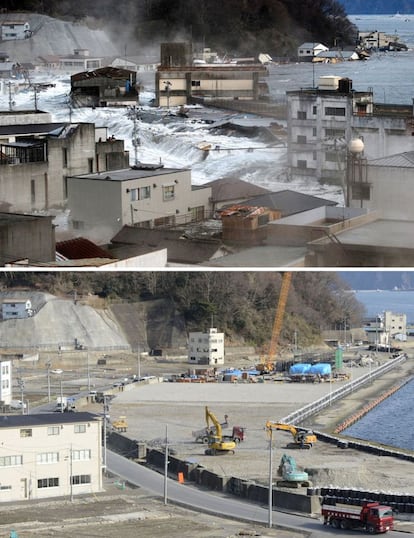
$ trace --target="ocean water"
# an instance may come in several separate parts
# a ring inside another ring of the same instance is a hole
[[[382,314],[386,310],[391,310],[392,312],[406,314],[407,316],[407,322],[414,323],[414,291],[391,291],[387,290],[369,291],[359,291],[354,292],[356,297],[365,307],[367,316],[372,317],[378,314]]]

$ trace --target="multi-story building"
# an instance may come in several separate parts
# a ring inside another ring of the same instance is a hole
[[[3,299],[2,306],[2,320],[13,319],[22,319],[33,316],[33,310],[31,300],[27,298],[15,298],[11,297],[9,298]]]
[[[89,231],[100,229],[102,233],[100,241],[109,241],[124,225],[147,228],[153,228],[203,220],[208,209],[212,188],[192,187],[190,170],[166,168],[162,165],[146,165],[142,164],[126,169],[108,172],[72,176],[68,178],[68,206],[71,211],[71,221],[74,229],[82,231],[83,236]]]
[[[96,493],[102,491],[102,419],[90,413],[78,412],[76,413],[62,413],[3,416],[0,422],[0,468],[1,472],[0,495],[0,502],[4,502],[65,496],[72,499],[75,495]]]
[[[11,403],[12,395],[12,361],[7,358],[2,358],[0,355],[0,401],[4,405],[8,405]]]
[[[392,340],[396,338],[403,339],[406,337],[407,331],[407,318],[406,314],[399,313],[395,313],[391,311],[384,311],[382,315],[378,315],[374,318],[366,321],[364,328],[369,344],[390,345]]]
[[[352,90],[352,81],[338,77],[320,77],[318,88],[313,88],[287,92],[288,108],[288,162],[292,178],[305,178],[338,183],[345,188],[349,152],[348,148],[351,140],[358,138],[364,141],[364,156],[368,159],[376,159],[399,152],[414,150],[413,138],[414,126],[412,105],[374,104],[373,91],[361,92]]]
[[[23,13],[3,13],[0,17],[0,24],[1,30],[0,35],[2,41],[6,41],[21,40],[26,39],[31,37],[32,33],[28,19],[27,14]]]
[[[67,177],[71,175],[122,168],[129,165],[129,154],[124,149],[123,140],[108,139],[105,128],[96,129],[93,123],[39,123],[40,112],[34,113],[35,123],[31,124],[27,121],[30,117],[30,113],[7,114],[0,124],[0,172],[2,180],[0,184],[0,210],[11,212],[26,212],[46,210],[65,207],[67,196]]]
[[[391,339],[395,338],[396,336],[407,335],[407,318],[406,314],[400,313],[395,313],[391,311],[384,311],[383,315],[384,321],[384,325],[385,329],[388,333]]]
[[[193,332],[189,334],[189,342],[188,361],[189,363],[206,365],[220,365],[224,364],[224,333],[219,333],[217,328],[210,328],[208,332]]]
[[[255,100],[259,98],[265,87],[262,82],[262,78],[268,75],[267,68],[258,62],[253,64],[194,64],[191,44],[184,43],[162,44],[161,51],[161,64],[156,73],[156,104],[163,107],[180,106],[191,103],[194,98],[209,100]]]

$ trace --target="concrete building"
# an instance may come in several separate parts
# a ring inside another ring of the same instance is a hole
[[[21,415],[5,415],[0,422],[0,444],[2,448],[0,456],[1,481],[0,494],[0,502],[31,500],[65,496],[71,499],[76,495],[102,492],[102,419],[90,413],[78,412],[76,413],[64,413]]]
[[[391,311],[384,311],[383,315],[385,331],[389,334],[389,339],[394,339],[402,335],[406,337],[407,331],[407,318],[406,314],[400,313],[395,313]]]
[[[26,261],[26,263],[34,264],[49,263],[55,259],[55,228],[52,222],[54,217],[34,215],[20,214],[4,212],[0,214],[0,266],[4,266],[17,262]]]
[[[364,325],[364,329],[369,344],[374,345],[391,345],[393,339],[402,339],[406,338],[407,332],[407,318],[406,314],[399,313],[395,313],[391,311],[384,311],[383,313],[376,316],[375,318],[367,320]]]
[[[305,42],[298,47],[297,53],[299,61],[306,61],[310,62],[313,61],[314,57],[318,56],[319,53],[328,51],[330,49],[321,43],[311,42]]]
[[[2,401],[2,405],[8,405],[11,403],[12,395],[12,361],[9,359],[0,357],[0,404]]]
[[[22,319],[33,316],[33,310],[31,300],[29,299],[13,298],[8,298],[3,300],[2,305],[2,320],[17,319]]]
[[[194,65],[191,45],[186,43],[170,43],[161,45],[161,63],[156,73],[156,105],[161,107],[182,106],[191,103],[193,99],[208,100],[258,100],[261,95],[261,79],[268,74],[266,67],[259,63],[251,65],[235,64],[198,64]]]
[[[371,50],[387,49],[392,43],[397,43],[399,40],[399,36],[394,34],[392,35],[377,30],[372,31],[360,31],[358,34],[358,41],[360,46],[366,49]]]
[[[76,106],[102,107],[111,106],[132,106],[137,104],[139,97],[139,93],[137,89],[137,73],[135,71],[112,67],[105,67],[95,70],[78,73],[71,76],[71,97],[72,103]]]
[[[63,56],[64,55],[59,56],[59,69],[64,70],[75,73],[80,72],[101,68],[102,66],[103,57],[91,56],[88,49],[75,49],[73,53],[69,55]]]
[[[287,92],[288,108],[288,163],[292,179],[306,178],[334,182],[345,186],[349,155],[348,148],[350,141],[357,138],[362,139],[365,147],[364,152],[365,157],[372,160],[403,151],[410,151],[414,150],[413,135],[413,105],[374,104],[372,91],[358,92],[352,90],[352,81],[338,77],[320,77],[318,88],[313,88]]]
[[[107,242],[125,225],[147,228],[172,226],[178,223],[195,222],[204,219],[208,206],[212,188],[193,187],[191,183],[191,170],[166,168],[162,165],[146,165],[142,164],[131,168],[103,173],[95,173],[68,177],[68,206],[71,211],[71,220],[74,229],[81,230],[84,236],[89,230],[101,229],[103,241]]]
[[[39,113],[35,113],[35,124],[26,123],[30,114],[6,114],[9,123],[0,125],[0,171],[2,179],[0,186],[0,210],[28,212],[66,207],[67,195],[67,176],[77,174],[121,168],[129,165],[129,154],[124,149],[124,144],[122,140],[107,139],[105,128],[96,129],[93,123],[38,123]]]
[[[189,334],[189,341],[188,362],[193,364],[214,365],[224,365],[224,333],[219,333],[217,328],[210,328],[207,333],[199,332],[193,332]]]

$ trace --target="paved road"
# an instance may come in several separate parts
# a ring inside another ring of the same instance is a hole
[[[269,513],[267,507],[237,499],[221,494],[212,494],[201,490],[190,484],[181,484],[169,479],[166,488],[168,500],[185,506],[191,509],[204,511],[219,516],[225,516],[246,521],[267,524],[269,520]],[[165,485],[164,476],[141,465],[135,463],[115,453],[107,450],[107,469],[121,478],[150,492],[157,496],[165,497],[164,489]],[[315,537],[320,536],[328,537],[349,536],[355,535],[355,531],[332,530],[328,527],[323,526],[320,521],[307,517],[273,511],[272,516],[273,525],[286,527]],[[398,532],[389,532],[386,537],[401,536]]]

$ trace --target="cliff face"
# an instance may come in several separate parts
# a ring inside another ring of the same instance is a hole
[[[365,0],[340,0],[340,2],[344,7],[348,14],[394,14],[398,13],[403,14],[410,14],[414,13],[414,0],[371,0],[368,2]]]

